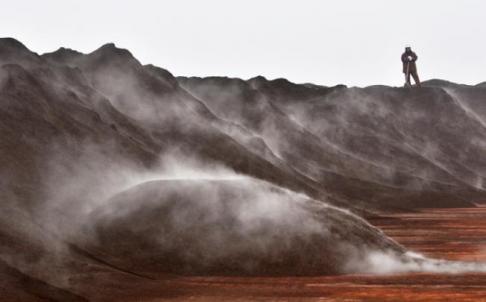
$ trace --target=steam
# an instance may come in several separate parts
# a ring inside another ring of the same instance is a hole
[[[147,182],[159,180],[243,180],[248,178],[247,176],[241,175],[230,169],[220,164],[208,162],[204,163],[189,155],[176,154],[175,150],[170,152],[167,152],[161,157],[160,162],[153,172],[148,172],[142,177],[141,182]]]
[[[7,201],[1,216],[2,228],[33,248],[39,246],[40,259],[27,255],[17,256],[19,245],[0,248],[0,258],[29,274],[68,287],[71,276],[80,273],[70,268],[71,263],[87,261],[68,248],[73,245],[121,257],[137,257],[133,250],[140,247],[141,264],[146,258],[165,269],[205,273],[224,272],[224,268],[250,273],[273,272],[290,274],[367,273],[373,274],[486,272],[486,264],[431,259],[409,252],[365,220],[350,211],[247,175],[243,175],[218,162],[199,157],[174,145],[178,137],[197,129],[188,139],[207,133],[239,142],[241,149],[221,155],[238,166],[240,150],[251,153],[289,172],[287,180],[306,181],[291,171],[301,171],[318,182],[323,171],[335,171],[344,177],[364,179],[369,183],[393,184],[394,172],[403,169],[417,177],[450,184],[453,179],[472,174],[455,162],[433,132],[427,132],[430,112],[442,105],[433,96],[426,106],[415,100],[389,100],[386,90],[383,97],[356,88],[306,101],[294,100],[279,103],[258,89],[247,90],[246,82],[237,80],[225,87],[215,83],[200,87],[201,102],[180,88],[174,78],[158,70],[142,66],[125,51],[112,50],[108,47],[71,63],[77,67],[70,71],[46,64],[30,75],[59,74],[65,76],[39,77],[39,85],[51,99],[36,98],[36,90],[29,91],[28,80],[18,87],[27,93],[16,93],[14,84],[10,95],[20,98],[26,95],[33,98],[31,102],[12,101],[3,106],[12,116],[4,120],[7,137],[5,147],[25,144],[26,148],[12,148],[5,158],[15,167],[0,175],[0,198]],[[27,175],[39,173],[39,184],[33,181],[30,188],[20,187],[10,173],[25,163]],[[452,91],[446,90],[460,110],[484,128],[486,122]],[[31,109],[38,100],[50,110],[47,117]],[[10,202],[26,192],[35,196],[29,202]],[[459,132],[445,124],[439,124],[449,137]],[[484,136],[477,134],[471,147],[482,147]],[[12,123],[24,115],[39,118],[20,124]],[[115,105],[112,112],[100,110],[101,101]],[[474,185],[483,188],[483,178],[475,174]],[[362,149],[363,134],[374,139]],[[0,83],[7,86],[6,73],[1,72]],[[36,150],[17,156],[12,150]],[[141,162],[147,153],[151,163]],[[28,72],[40,67],[33,63]],[[212,111],[206,110],[202,102],[206,102]],[[95,141],[82,141],[91,135]],[[423,130],[428,136],[416,135]]]
[[[61,148],[50,148],[51,157],[47,164],[44,182],[44,192],[47,197],[48,202],[36,210],[42,221],[56,221],[55,217],[59,211],[71,216],[72,221],[79,221],[79,224],[85,224],[88,214],[108,201],[113,196],[128,189],[147,182],[163,180],[241,180],[245,177],[218,163],[209,161],[202,161],[191,155],[185,153],[175,146],[159,155],[159,159],[152,167],[148,168],[118,155],[116,151],[111,149],[105,150],[96,145],[86,142],[76,158],[68,156],[69,152]],[[82,162],[82,165],[75,164]]]
[[[414,252],[408,252],[403,255],[397,255],[396,253],[383,251],[369,251],[365,259],[358,262],[352,262],[347,265],[351,265],[360,272],[381,275],[413,273],[455,274],[474,273],[486,273],[486,263],[475,262],[453,261],[426,258],[422,255]]]
[[[450,88],[444,88],[444,90],[453,100],[456,105],[460,108],[473,120],[477,121],[482,127],[486,129],[486,121],[472,109],[466,104],[465,104],[454,90]]]
[[[240,174],[216,162],[201,159],[176,147],[161,154],[157,163],[147,168],[122,157],[112,150],[101,149],[96,145],[86,143],[76,158],[72,158],[66,150],[54,148],[50,151],[51,158],[45,171],[44,189],[47,201],[34,210],[35,221],[64,241],[103,251],[109,256],[126,250],[126,246],[117,246],[120,239],[108,234],[112,232],[126,234],[123,239],[133,243],[130,249],[142,244],[147,247],[141,252],[142,259],[131,259],[128,263],[143,263],[143,259],[155,259],[176,250],[174,264],[179,259],[181,269],[203,273],[218,268],[219,263],[233,263],[233,271],[257,274],[264,271],[272,271],[273,258],[282,260],[287,273],[298,271],[310,273],[338,273],[341,266],[354,257],[362,259],[368,248],[395,248],[399,246],[360,217],[346,210],[275,185]],[[69,259],[69,251],[58,248],[57,254],[63,258]],[[166,269],[167,259],[160,258],[161,271]],[[52,241],[52,247],[60,244]],[[158,218],[154,213],[163,213]],[[128,240],[131,233],[136,235]]]
[[[38,212],[37,219],[68,241],[79,242],[80,231],[87,225],[97,225],[102,210],[102,223],[110,223],[121,217],[130,217],[139,211],[141,206],[150,211],[155,210],[158,205],[144,202],[143,191],[132,201],[121,204],[113,202],[113,196],[153,183],[169,187],[176,184],[185,190],[193,191],[202,183],[222,183],[230,187],[245,188],[241,193],[227,195],[218,187],[204,185],[207,189],[189,194],[196,201],[188,211],[174,212],[171,217],[180,237],[188,229],[199,227],[191,224],[191,217],[206,213],[212,213],[206,222],[211,225],[229,225],[217,215],[223,215],[222,205],[229,206],[238,224],[238,242],[233,240],[231,233],[201,234],[198,238],[204,240],[192,250],[185,246],[186,251],[180,255],[192,260],[196,254],[199,263],[209,265],[245,251],[249,253],[259,251],[253,258],[276,254],[279,245],[292,246],[293,236],[318,239],[314,244],[318,247],[332,239],[335,247],[333,251],[322,249],[322,254],[314,252],[306,254],[309,259],[318,258],[331,253],[339,254],[342,261],[341,272],[377,274],[430,273],[452,274],[474,272],[486,272],[486,264],[430,259],[411,252],[403,253],[385,247],[379,248],[361,241],[360,236],[347,238],[342,236],[359,226],[382,236],[379,240],[389,240],[390,244],[396,244],[362,218],[345,209],[333,206],[322,201],[315,201],[304,194],[290,191],[237,173],[218,163],[201,160],[176,148],[162,154],[157,164],[148,170],[122,158],[109,159],[95,147],[87,147],[80,161],[88,164],[73,167],[70,160],[64,164],[58,157],[53,162],[54,167],[49,172],[49,206]],[[174,248],[174,240],[161,234],[155,242],[159,252]],[[54,217],[61,211],[66,217],[60,221]],[[261,231],[267,226],[276,232],[267,233]],[[254,268],[256,263],[244,263],[248,269]],[[332,216],[316,216],[321,210]],[[149,234],[156,235],[158,230],[150,230]],[[277,234],[287,234],[278,238]],[[230,196],[230,200],[221,198]],[[66,170],[70,176],[66,177]]]

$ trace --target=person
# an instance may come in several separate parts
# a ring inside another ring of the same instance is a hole
[[[411,81],[410,76],[412,76],[414,80],[416,85],[419,87],[421,86],[420,80],[417,71],[416,62],[418,58],[418,57],[415,52],[413,52],[410,46],[406,46],[405,51],[401,56],[401,60],[403,64],[403,72],[405,75],[406,82],[405,85],[407,87],[411,87]]]

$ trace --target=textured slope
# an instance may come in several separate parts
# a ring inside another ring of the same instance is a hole
[[[355,271],[370,249],[401,254],[403,249],[353,213],[372,214],[377,212],[413,210],[419,207],[473,206],[473,202],[486,198],[483,189],[486,162],[484,158],[486,109],[482,101],[486,93],[484,88],[434,81],[418,91],[378,86],[365,88],[327,87],[309,84],[299,85],[282,79],[271,81],[258,77],[247,81],[227,78],[174,78],[170,72],[152,65],[143,65],[127,50],[108,44],[88,54],[62,48],[55,52],[39,56],[14,39],[0,39],[0,236],[3,244],[0,255],[1,286],[25,299],[79,300],[101,297],[100,288],[123,297],[122,284],[146,284],[166,273],[191,274],[310,275]],[[170,181],[172,171],[167,168],[189,166],[183,177]],[[206,180],[222,173],[240,180]]]
[[[476,142],[485,140],[479,117],[459,106],[457,99],[451,95],[451,88],[426,88],[413,91],[379,86],[362,89],[341,87],[327,88],[318,86],[298,85],[282,80],[268,81],[263,78],[250,79],[247,83],[238,79],[216,78],[179,78],[180,83],[218,114],[252,128],[257,133],[291,166],[326,186],[327,191],[346,198],[383,206],[414,207],[466,205],[471,199],[482,198],[478,189],[483,181],[485,163],[481,157],[482,149]],[[463,88],[481,95],[480,89]]]

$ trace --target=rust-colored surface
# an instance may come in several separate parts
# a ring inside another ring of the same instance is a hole
[[[371,223],[385,231],[386,234],[411,250],[419,252],[429,257],[453,260],[474,261],[486,261],[486,207],[472,208],[436,209],[425,209],[418,213],[389,215],[385,217],[370,219]]]
[[[293,301],[423,301],[452,301],[456,302],[479,301],[486,301],[486,274],[449,275],[423,274],[407,274],[392,276],[358,276],[313,277],[263,278],[216,277],[175,278],[161,285],[156,282],[145,287],[144,292],[153,290],[166,293],[162,299],[155,294],[149,301]],[[410,249],[422,253],[427,256],[469,261],[480,260],[486,261],[486,207],[461,209],[428,209],[414,214],[399,214],[370,219],[372,223],[380,227],[389,235]],[[135,298],[135,294],[127,299]]]

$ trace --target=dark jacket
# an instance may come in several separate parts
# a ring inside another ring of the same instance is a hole
[[[408,72],[410,73],[418,71],[417,70],[415,61],[416,62],[418,58],[418,57],[413,51],[409,51],[408,53],[407,51],[402,54],[401,58],[403,65],[403,73],[407,73],[407,63],[409,63]],[[408,59],[410,58],[411,60]]]

